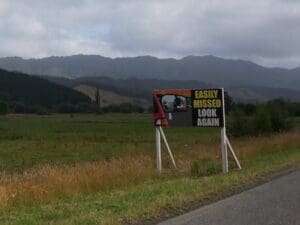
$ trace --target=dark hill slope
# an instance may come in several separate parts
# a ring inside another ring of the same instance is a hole
[[[34,76],[32,76],[16,72],[10,72],[0,69],[0,100],[10,102],[21,102],[26,105],[32,105],[41,106],[45,107],[50,108],[56,105],[68,103],[72,104],[76,104],[80,102],[90,102],[90,99],[86,96],[76,91],[61,85],[56,84],[44,79]]]

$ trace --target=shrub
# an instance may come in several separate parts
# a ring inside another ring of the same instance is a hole
[[[220,173],[221,168],[216,162],[212,160],[213,161],[206,162],[202,162],[198,160],[194,160],[191,165],[191,176],[196,177],[198,177],[208,175],[213,175],[218,173],[219,171]]]
[[[22,113],[20,114],[25,113],[25,107],[23,103],[21,103],[17,102],[13,104],[13,112],[16,113]]]
[[[130,103],[121,103],[120,105],[112,104],[108,106],[102,108],[102,110],[104,113],[113,112],[130,113],[143,113],[144,111],[144,109],[138,105],[134,105]]]
[[[258,106],[256,112],[254,116],[254,123],[255,131],[255,135],[258,135],[266,133],[271,133],[273,130],[272,126],[271,115],[270,111],[268,111],[266,107],[262,106]]]
[[[27,106],[26,108],[25,106],[25,111],[26,113],[30,113],[40,115],[49,115],[49,113],[47,109],[43,107],[39,106]]]
[[[209,162],[206,168],[206,174],[208,175],[212,175],[216,174],[220,171],[220,167],[218,165],[215,161],[210,161],[212,162]]]
[[[7,103],[4,102],[0,102],[0,115],[4,115],[8,113],[8,107]]]
[[[194,160],[191,165],[191,175],[194,177],[200,177],[201,175],[201,166],[200,166],[201,164],[199,160]]]
[[[58,106],[57,111],[60,113],[75,113],[77,112],[77,108],[76,105],[68,104],[62,104]]]
[[[231,112],[230,117],[230,119],[228,125],[228,131],[229,135],[236,136],[236,137],[250,135],[254,134],[254,131],[253,118],[246,116],[243,110],[238,108]]]
[[[289,114],[287,110],[279,104],[279,101],[276,101],[276,103],[258,104],[256,105],[256,109],[252,117],[247,116],[244,110],[240,107],[236,108],[230,115],[228,127],[229,134],[233,136],[254,136],[276,132],[288,131],[293,127],[292,122],[289,118]]]

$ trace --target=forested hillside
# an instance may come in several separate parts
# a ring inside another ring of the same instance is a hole
[[[17,72],[9,72],[5,70],[0,69],[0,101],[7,103],[11,105],[13,104],[26,107],[42,107],[46,109],[52,109],[59,105],[64,104],[69,104],[90,103],[90,98],[74,90],[67,87],[56,84],[44,79],[34,76],[24,74]]]

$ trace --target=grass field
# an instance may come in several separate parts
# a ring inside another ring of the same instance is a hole
[[[204,198],[225,192],[236,186],[262,179],[272,172],[300,165],[300,119],[296,120],[297,128],[292,132],[252,138],[231,139],[233,146],[236,150],[243,167],[242,171],[234,171],[226,175],[221,174],[220,133],[219,129],[183,128],[167,128],[166,133],[178,165],[178,170],[173,170],[169,159],[163,150],[163,160],[164,171],[161,175],[155,171],[155,160],[154,129],[149,114],[106,114],[104,115],[54,115],[50,116],[12,115],[0,117],[0,166],[1,170],[0,185],[0,224],[117,224],[155,217],[163,212],[167,208],[178,208],[193,201],[200,201]],[[200,165],[198,177],[191,176],[191,167],[196,162]],[[235,168],[232,158],[230,163],[231,169]]]
[[[153,128],[150,115],[136,114],[109,114],[100,116],[90,115],[78,115],[72,116],[68,115],[46,116],[9,116],[0,118],[0,169],[15,172],[20,172],[31,167],[48,163],[53,164],[65,163],[70,164],[80,161],[89,161],[110,160],[125,155],[131,157],[139,155],[152,154],[154,151],[154,128]],[[174,149],[186,148],[190,145],[199,142],[202,144],[213,142],[219,138],[219,134],[217,130],[213,129],[199,129],[195,130],[190,128],[178,129],[170,128],[167,133]]]

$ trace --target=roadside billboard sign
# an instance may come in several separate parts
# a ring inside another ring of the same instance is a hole
[[[227,147],[229,147],[239,169],[242,168],[226,134],[224,88],[212,88],[210,89],[180,89],[154,90],[152,94],[154,110],[153,119],[154,125],[156,128],[156,150],[157,168],[160,172],[162,168],[161,149],[161,137],[162,137],[174,166],[176,169],[176,164],[162,127],[173,126],[183,126],[206,127],[213,127],[221,129],[222,166],[224,174],[228,172],[228,160]]]
[[[223,89],[180,89],[178,90],[155,90],[153,93],[153,100],[155,112],[154,113],[154,122],[155,126],[161,126],[165,127],[169,125],[172,126],[184,126],[207,127],[224,127],[224,114]]]

